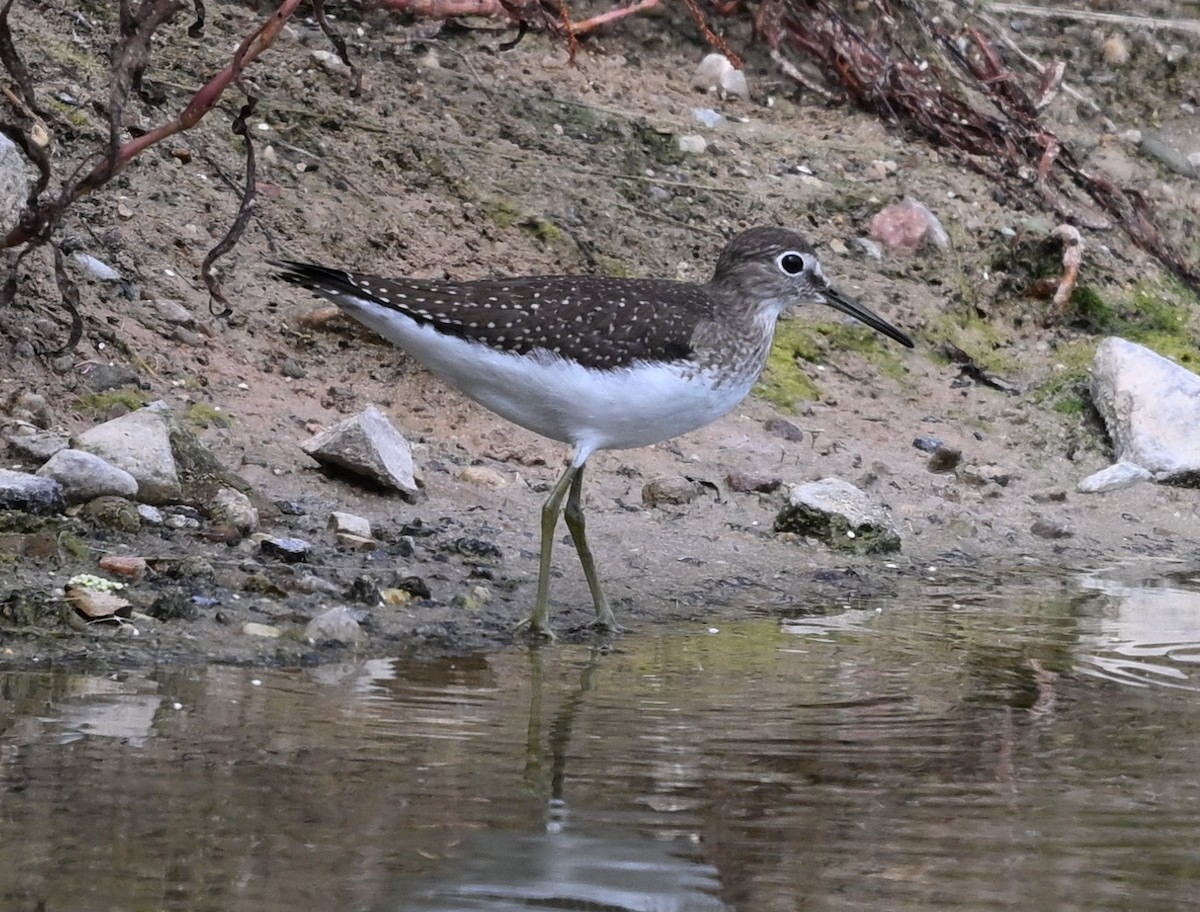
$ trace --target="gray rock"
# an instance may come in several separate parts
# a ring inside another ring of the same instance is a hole
[[[1139,147],[1139,152],[1145,156],[1156,160],[1175,173],[1188,178],[1198,177],[1196,167],[1190,162],[1186,153],[1179,148],[1177,142],[1171,137],[1165,135],[1153,133],[1143,134]]]
[[[7,136],[0,134],[0,234],[7,234],[17,223],[27,201],[29,190],[24,154],[20,150]]]
[[[136,497],[139,489],[138,483],[132,474],[91,453],[73,449],[63,449],[56,453],[36,472],[39,476],[53,479],[61,484],[67,501],[81,503],[98,497],[112,495],[130,498]]]
[[[164,321],[174,325],[191,325],[194,321],[194,317],[191,311],[180,302],[170,299],[156,299],[151,302],[154,312]]]
[[[139,375],[132,369],[118,365],[111,365],[101,364],[92,369],[86,376],[86,383],[89,389],[95,392],[103,392],[127,386],[137,386],[140,381]]]
[[[309,622],[305,629],[305,637],[310,643],[317,644],[329,642],[338,642],[348,645],[359,645],[366,642],[367,638],[356,616],[357,612],[344,606],[339,606],[326,611]]]
[[[176,502],[181,498],[182,490],[172,450],[169,424],[165,406],[154,404],[92,428],[75,437],[75,447],[98,456],[131,474],[139,482],[139,499],[154,506]]]
[[[817,539],[836,549],[870,554],[900,551],[901,540],[884,509],[858,488],[840,479],[830,477],[819,481],[796,486],[791,490],[788,504],[778,513],[774,529],[779,532],[790,532]]]
[[[223,487],[217,490],[209,509],[210,516],[215,523],[230,527],[244,536],[256,530],[259,523],[259,514],[247,495],[233,488]]]
[[[144,522],[151,525],[162,525],[165,519],[161,511],[156,508],[147,504],[138,504],[137,511]]]
[[[64,435],[41,431],[33,431],[32,433],[14,434],[8,438],[9,449],[23,458],[43,463],[49,459],[56,453],[69,447],[69,439]]]
[[[408,443],[378,408],[372,405],[359,414],[324,431],[302,445],[304,451],[323,465],[336,467],[366,478],[385,487],[395,489],[410,498],[416,495],[417,487],[413,472],[413,462]]]
[[[1077,484],[1077,490],[1082,493],[1099,493],[1124,489],[1146,481],[1153,481],[1153,475],[1141,466],[1130,462],[1118,462],[1083,479]]]
[[[311,554],[312,547],[310,543],[302,539],[291,537],[268,537],[261,542],[260,547],[263,554],[274,557],[286,563],[297,563],[307,561]]]
[[[1097,349],[1092,369],[1091,392],[1093,401],[1104,421],[1116,452],[1116,461],[1134,463],[1149,471],[1159,483],[1193,484],[1200,480],[1200,377],[1144,347],[1120,338],[1111,337],[1104,340]]]
[[[17,510],[35,514],[47,514],[60,512],[65,505],[62,487],[57,481],[32,474],[4,469],[0,468],[0,509]]]

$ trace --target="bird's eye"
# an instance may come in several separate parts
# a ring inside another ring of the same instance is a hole
[[[803,254],[793,251],[789,251],[779,255],[776,261],[779,268],[787,275],[795,276],[804,272],[808,265],[808,257]]]

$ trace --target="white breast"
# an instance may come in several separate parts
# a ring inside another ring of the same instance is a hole
[[[511,422],[552,439],[573,445],[577,465],[596,449],[621,449],[650,445],[704,426],[730,411],[747,395],[754,377],[718,385],[710,374],[695,374],[683,368],[645,362],[614,370],[592,371],[544,350],[522,356],[497,351],[479,343],[453,337],[368,301],[340,299],[339,303],[351,316],[405,350],[437,376]]]

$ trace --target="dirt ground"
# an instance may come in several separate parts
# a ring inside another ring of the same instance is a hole
[[[912,352],[841,329],[828,313],[800,313],[781,329],[782,348],[759,395],[713,426],[655,447],[595,456],[585,486],[590,538],[620,620],[638,632],[683,624],[713,625],[751,613],[820,611],[877,597],[917,598],[932,588],[980,592],[1000,577],[1104,568],[1147,577],[1200,560],[1200,507],[1195,490],[1146,485],[1105,496],[1076,494],[1077,481],[1111,462],[1111,451],[1082,394],[1098,324],[1074,314],[1044,327],[1048,304],[1023,294],[1034,277],[1012,269],[1014,239],[1053,227],[1052,215],[1019,209],[955,157],[870,117],[794,88],[760,48],[747,60],[752,102],[701,94],[690,83],[706,47],[688,18],[674,9],[615,28],[584,45],[573,67],[556,38],[530,33],[512,50],[497,49],[512,33],[446,29],[432,38],[382,12],[341,22],[366,81],[361,98],[311,56],[328,45],[313,25],[297,20],[252,69],[261,198],[245,238],[221,264],[233,315],[212,317],[198,267],[236,213],[242,147],[227,129],[237,100],[230,96],[201,126],[147,152],[108,187],[72,207],[62,232],[125,275],[133,295],[81,272],[85,336],[69,358],[30,355],[67,335],[45,255],[30,257],[3,325],[0,404],[33,390],[51,403],[51,425],[76,433],[121,410],[89,385],[103,364],[130,367],[141,395],[199,419],[201,438],[266,500],[292,506],[263,520],[265,532],[301,536],[315,545],[309,565],[283,565],[261,555],[255,542],[212,542],[201,533],[150,529],[129,535],[71,520],[92,554],[17,554],[0,592],[7,602],[44,592],[45,618],[3,636],[6,661],[314,661],[343,656],[353,647],[313,647],[297,631],[332,604],[358,604],[369,639],[357,652],[450,651],[507,643],[534,599],[538,509],[562,467],[565,448],[508,425],[433,379],[398,352],[344,321],[307,322],[320,302],[271,278],[267,257],[282,254],[386,274],[449,277],[586,272],[706,280],[725,237],[757,223],[797,227],[815,242],[827,276],[918,339]],[[1186,247],[1200,204],[1196,183],[1138,154],[1131,129],[1195,140],[1200,42],[1184,33],[1143,33],[1090,23],[1024,19],[1019,36],[1029,54],[1068,63],[1067,76],[1103,113],[1061,94],[1047,118],[1087,164],[1144,193],[1160,210],[1169,239]],[[106,53],[113,27],[69,0],[56,6],[16,4],[13,30],[43,94],[73,127],[55,138],[60,175],[105,145]],[[889,508],[904,542],[900,555],[857,558],[771,532],[788,485],[833,475],[861,486]],[[375,402],[412,442],[423,492],[412,504],[323,474],[299,448],[312,432]],[[145,75],[160,103],[132,102],[129,125],[145,130],[172,115],[260,19],[252,5],[212,3],[207,38],[187,40],[183,18],[166,28]],[[1194,347],[1193,298],[1118,232],[1087,232],[1083,282],[1108,306],[1110,332],[1133,326],[1145,301],[1184,317],[1171,343]],[[142,611],[170,590],[198,597],[190,618],[76,628],[52,621],[63,613],[54,589],[105,553],[143,555],[152,569],[126,593]],[[935,211],[953,240],[950,250],[868,257],[856,243],[879,208],[911,194]],[[591,599],[565,534],[555,554],[553,621],[564,638],[590,638]],[[346,593],[362,575],[383,588],[406,576],[421,577],[432,596],[394,607],[303,589],[307,573]],[[384,546],[368,555],[337,550],[324,524],[334,508],[368,516]],[[933,435],[1002,482],[978,483],[978,472],[932,473],[913,439]],[[642,486],[659,475],[705,481],[699,499],[678,508],[643,505]],[[977,384],[943,356],[950,340],[1013,389]],[[725,478],[736,471],[780,476],[786,485],[771,495],[733,493]],[[722,22],[734,46],[752,48],[746,23]],[[781,415],[805,433],[792,442],[767,425]],[[706,152],[681,154],[678,136],[703,134]],[[691,113],[709,106],[728,120],[710,130]],[[244,635],[247,620],[275,626],[276,639]],[[472,464],[495,470],[489,484],[461,476]],[[808,377],[819,397],[787,404]],[[183,325],[164,317],[173,301],[192,313]],[[1125,61],[1106,42],[1123,41]]]

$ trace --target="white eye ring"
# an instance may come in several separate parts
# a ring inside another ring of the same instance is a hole
[[[785,251],[777,256],[775,261],[778,269],[787,276],[797,276],[803,273],[812,271],[815,261],[814,257],[809,254],[797,251]]]

